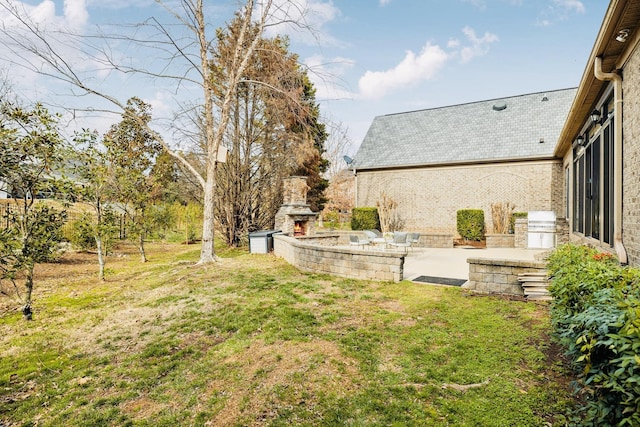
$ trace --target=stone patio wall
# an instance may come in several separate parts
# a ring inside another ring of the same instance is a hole
[[[403,280],[403,274],[405,254],[400,251],[351,248],[345,248],[326,246],[315,243],[311,239],[301,240],[283,235],[274,235],[274,255],[283,258],[292,265],[304,271],[330,274],[349,278],[399,282]]]
[[[414,245],[415,247],[430,248],[454,248],[454,238],[453,234],[421,233],[420,238],[418,243]],[[341,230],[337,230],[335,231],[324,231],[316,233],[316,236],[334,236],[337,240],[336,244],[343,245],[349,245],[349,234],[355,234],[362,238],[368,237],[361,231]],[[315,236],[309,236],[304,239],[313,239]]]
[[[518,274],[529,273],[546,273],[546,262],[542,261],[508,260],[503,260],[479,258],[469,258],[467,261],[469,265],[469,280],[462,288],[470,290],[480,293],[493,294],[502,294],[524,296],[523,288],[518,280]]]

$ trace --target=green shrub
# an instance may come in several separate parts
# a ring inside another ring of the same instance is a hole
[[[351,230],[362,230],[375,229],[380,230],[380,220],[377,208],[375,207],[362,207],[360,208],[354,208],[352,212],[351,225]]]
[[[557,248],[549,257],[548,270],[552,281],[550,291],[553,297],[551,313],[556,336],[564,347],[577,373],[576,387],[579,394],[584,397],[585,406],[576,411],[574,423],[581,426],[604,425],[640,425],[640,313],[640,271],[620,266],[613,255],[586,246],[564,245]]]
[[[85,251],[91,250],[96,248],[96,244],[93,229],[93,220],[91,215],[84,212],[80,218],[72,222],[71,227],[71,232],[69,236],[69,239],[74,248]]]
[[[328,210],[323,216],[325,227],[335,228],[339,226],[340,224],[340,216],[338,211],[332,210]]]
[[[485,230],[484,211],[477,209],[464,209],[457,211],[457,230],[459,235],[465,240],[480,241],[484,239]]]
[[[175,226],[177,218],[176,212],[170,204],[164,203],[159,203],[161,204],[152,205],[149,211],[149,218],[151,221],[154,233],[161,239],[165,239],[169,230]]]
[[[98,225],[97,226],[95,216],[89,213],[83,213],[80,218],[72,222],[71,229],[71,234],[69,240],[74,247],[79,250],[87,251],[96,249],[96,243],[95,239]],[[102,234],[103,245],[105,253],[109,253],[115,241],[118,237],[119,227],[118,229],[119,217],[112,209],[105,209],[103,213],[103,222],[99,229]]]
[[[509,233],[512,234],[515,232],[515,225],[516,219],[521,218],[527,218],[529,213],[525,212],[514,212],[511,214],[509,228]]]

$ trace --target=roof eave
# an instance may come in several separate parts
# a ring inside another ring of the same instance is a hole
[[[640,35],[637,29],[637,23],[640,18],[640,8],[637,0],[611,0],[585,68],[576,94],[554,151],[554,156],[563,157],[571,148],[573,142],[581,130],[585,119],[596,105],[600,97],[607,86],[609,82],[597,80],[594,75],[594,64],[596,56],[603,59],[603,72],[615,72],[623,66],[630,53],[638,43]],[[631,29],[633,37],[625,43],[616,42],[615,36],[622,27]]]
[[[516,163],[540,161],[557,161],[562,159],[554,155],[548,155],[544,156],[534,156],[509,158],[487,159],[450,162],[441,162],[397,165],[377,166],[364,167],[360,168],[357,165],[353,168],[358,172],[393,170],[404,169],[412,169],[433,168],[444,167],[467,166],[472,165],[476,166],[481,165],[494,165],[500,163]]]

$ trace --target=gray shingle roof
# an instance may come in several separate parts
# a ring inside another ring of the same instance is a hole
[[[480,162],[518,159],[549,158],[553,156],[554,149],[576,92],[576,88],[572,88],[423,110],[379,116],[374,119],[355,157],[353,165],[358,169],[369,169],[474,162]],[[503,102],[507,108],[496,111]]]

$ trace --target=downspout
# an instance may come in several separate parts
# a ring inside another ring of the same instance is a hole
[[[622,88],[622,77],[616,72],[608,73],[602,72],[602,57],[596,56],[594,63],[594,74],[595,78],[601,81],[612,81],[614,85],[614,109],[616,117],[614,119],[614,212],[614,249],[621,264],[626,265],[628,262],[627,253],[622,240],[622,211],[623,207],[622,194],[622,170],[623,166],[622,157],[622,150],[623,146],[622,139],[623,135],[622,122],[622,105],[623,101]]]
[[[354,207],[358,207],[358,184],[356,167],[354,166],[353,170],[354,178],[354,203],[355,203]]]

